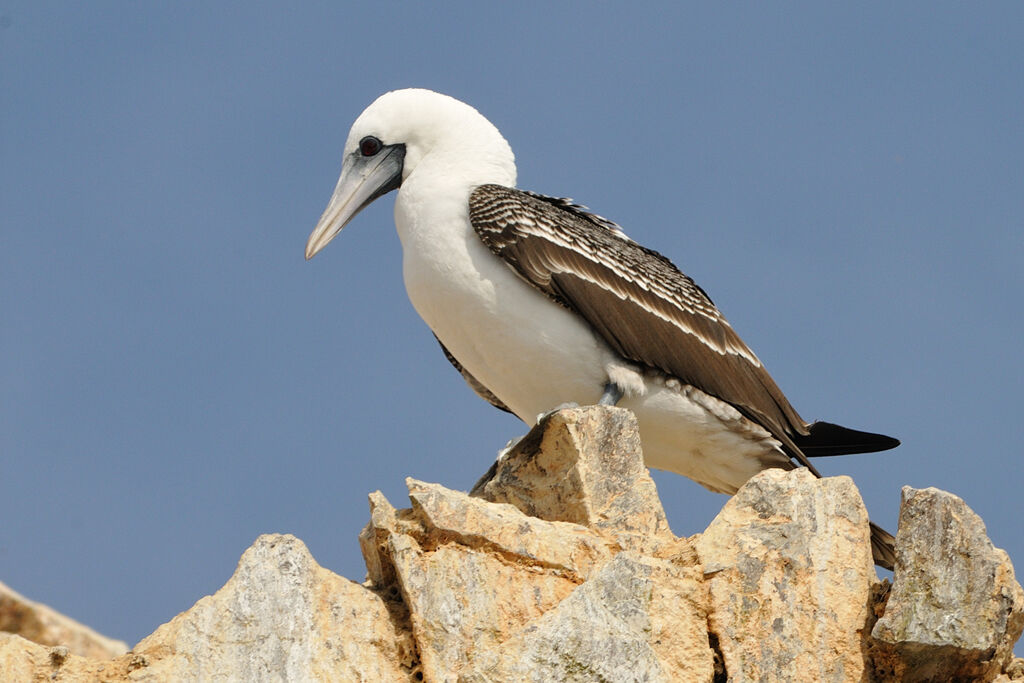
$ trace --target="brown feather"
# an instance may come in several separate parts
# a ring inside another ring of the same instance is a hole
[[[808,434],[806,425],[752,351],[746,346],[702,289],[661,255],[628,239],[609,220],[592,218],[582,207],[497,185],[486,185],[475,188],[470,197],[470,221],[483,242],[529,283],[585,319],[614,350],[630,361],[657,369],[722,400],[727,401],[782,442],[786,451],[803,465],[811,467],[792,438]]]

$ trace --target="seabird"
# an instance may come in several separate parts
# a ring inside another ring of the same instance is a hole
[[[386,193],[396,189],[395,220],[403,251],[403,274],[410,301],[437,338],[444,354],[479,396],[531,425],[552,408],[567,403],[621,405],[637,414],[646,465],[679,473],[716,492],[731,494],[762,469],[805,467],[820,476],[807,457],[878,451],[898,446],[895,438],[802,419],[750,348],[743,342],[703,290],[662,255],[631,240],[619,226],[566,199],[516,189],[516,168],[512,149],[494,125],[472,107],[448,96],[422,89],[404,89],[383,94],[356,119],[345,143],[341,175],[328,205],[309,238],[304,255],[308,260],[325,247],[360,210]],[[872,524],[872,542],[876,564],[893,567],[892,535]]]

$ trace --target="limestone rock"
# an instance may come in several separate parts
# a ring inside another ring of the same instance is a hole
[[[875,576],[870,545],[867,513],[852,481],[847,477],[817,479],[803,468],[791,471],[767,470],[750,479],[727,504],[695,544],[710,588],[711,603],[710,630],[716,637],[730,681],[769,680],[857,681],[864,674],[862,635],[869,617],[867,599]]]
[[[805,470],[763,472],[750,480],[694,542],[673,537],[642,459],[634,418],[619,408],[593,407],[554,412],[500,459],[471,495],[408,479],[411,508],[395,509],[379,491],[370,495],[370,521],[359,538],[369,575],[365,585],[348,581],[318,566],[301,542],[290,536],[262,536],[244,555],[226,586],[161,627],[129,652],[110,659],[77,656],[66,644],[47,646],[0,632],[0,682],[315,681],[688,681],[811,680],[815,681],[976,680],[1007,682],[1024,679],[1024,663],[1009,657],[1024,624],[1024,598],[1005,553],[991,547],[980,520],[955,497],[941,492],[905,490],[897,546],[895,584],[877,583],[872,562],[867,516],[855,487],[846,477],[817,480]],[[8,623],[28,624],[23,612],[8,610]]]
[[[706,598],[696,568],[684,568],[667,561],[623,552],[556,606],[505,643],[478,656],[473,668],[457,680],[468,682],[503,681],[711,681],[713,671],[713,658],[706,631]]]
[[[7,682],[28,682],[45,680],[60,671],[63,680],[86,680],[86,668],[92,661],[69,653],[68,648],[63,646],[47,647],[9,632],[0,632],[0,680]],[[73,678],[68,679],[68,671]],[[60,669],[66,665],[66,669]]]
[[[530,516],[512,505],[487,501],[432,484],[407,479],[412,509],[396,511],[379,492],[371,495],[371,522],[360,537],[371,580],[383,591],[394,581],[408,609],[425,681],[515,680],[528,673],[535,680],[590,680],[601,671],[616,680],[710,680],[713,654],[708,642],[706,597],[695,553],[686,541],[670,535],[650,477],[643,468],[638,442],[615,452],[619,476],[640,482],[635,492],[627,482],[617,495],[599,484],[598,459],[611,456],[587,445],[585,433],[574,435],[564,427],[591,419],[577,411],[561,411],[549,423],[559,438],[573,437],[577,442],[542,455],[543,463],[519,461],[523,469],[545,469],[552,483],[564,472],[572,478],[553,491],[544,486],[542,478],[519,477],[515,500],[534,511],[543,506],[547,519]],[[621,552],[626,543],[662,557]],[[541,506],[528,505],[530,493],[544,499]],[[636,529],[654,529],[653,538],[643,538]],[[602,496],[596,502],[589,494],[593,488]],[[635,668],[636,677],[617,675]],[[492,477],[489,491],[501,491]],[[572,483],[589,488],[573,492]],[[579,519],[590,526],[560,520]],[[617,522],[626,527],[626,532],[613,528]]]
[[[908,681],[945,680],[991,680],[1010,663],[1012,649],[1024,626],[1024,592],[1016,580],[1007,553],[994,547],[987,537],[983,521],[957,496],[932,488],[918,490],[904,486],[896,548],[896,561],[892,589],[883,615],[871,631],[878,644],[877,665],[881,674]]]
[[[491,470],[474,488],[472,493],[490,501],[511,503],[530,516],[548,520],[572,522],[613,534],[623,548],[647,552],[655,551],[659,544],[673,545],[676,541],[669,528],[655,485],[643,463],[636,417],[629,410],[605,406],[591,406],[586,408],[565,409],[549,414],[495,463]]]
[[[235,574],[216,594],[203,598],[190,609],[160,627],[136,646],[133,653],[145,663],[131,673],[130,681],[160,682],[176,680],[301,681],[326,680],[365,681],[412,681],[415,647],[402,623],[403,609],[392,605],[375,592],[319,567],[301,541],[289,535],[264,535],[242,556]]]
[[[995,678],[996,683],[1007,683],[1010,681],[1020,681],[1024,680],[1024,658],[1015,658],[1005,667],[1004,671]]]
[[[0,582],[0,632],[12,633],[45,646],[63,646],[72,654],[94,658],[109,658],[122,654],[129,649],[126,643],[106,637],[45,605],[29,600]]]
[[[566,522],[550,522],[527,516],[511,505],[487,503],[459,492],[450,491],[441,486],[407,479],[413,509],[422,520],[425,527],[467,547],[486,547],[494,552],[586,578],[596,565],[605,563],[617,549],[608,540],[583,526]]]
[[[498,646],[527,622],[538,617],[566,597],[581,580],[566,569],[551,567],[558,561],[538,561],[529,555],[539,549],[531,548],[522,555],[492,551],[486,543],[462,544],[456,539],[472,537],[473,520],[467,528],[438,530],[424,524],[413,534],[405,534],[396,529],[388,534],[383,551],[395,574],[402,597],[410,612],[410,622],[417,643],[425,680],[445,681],[472,661],[477,652]],[[510,521],[511,529],[528,519],[508,506],[506,511],[520,517]],[[410,482],[410,488],[416,492],[416,482]],[[506,532],[498,527],[496,537]],[[467,495],[447,492],[454,497]]]
[[[0,632],[0,680],[4,683],[33,683],[47,681],[59,681],[63,683],[78,683],[115,682],[131,680],[131,673],[146,664],[146,658],[128,652],[112,660],[94,659],[72,654],[66,646],[47,647],[10,633]]]

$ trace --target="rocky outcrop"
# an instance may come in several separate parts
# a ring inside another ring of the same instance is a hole
[[[817,480],[804,470],[764,472],[751,480],[727,504],[705,532],[688,540],[671,534],[653,483],[642,463],[635,421],[629,412],[604,406],[556,411],[504,454],[470,494],[407,479],[411,507],[398,510],[378,492],[370,495],[370,521],[359,537],[368,572],[366,583],[354,583],[318,566],[301,541],[289,536],[262,536],[244,555],[226,586],[158,629],[129,652],[76,653],[68,647],[0,633],[0,681],[126,681],[213,680],[280,681],[704,681],[793,680],[838,681],[943,680],[1007,681],[1024,677],[1024,662],[1012,659],[1012,647],[1024,627],[1024,596],[1006,554],[990,545],[980,520],[956,497],[933,489],[904,491],[893,583],[879,582],[872,564],[867,515],[853,482],[845,477]]]
[[[710,632],[716,635],[728,673],[733,680],[768,680],[861,681],[869,664],[863,654],[872,582],[877,581],[872,560],[867,512],[850,477],[837,477],[819,480],[806,470],[788,472],[773,469],[758,476],[731,498],[710,526],[695,542],[710,593]]]
[[[988,540],[983,521],[956,496],[933,488],[918,490],[907,487],[903,488],[896,562],[892,589],[883,614],[871,631],[877,649],[876,666],[889,677],[907,681],[954,680],[990,680],[1003,669],[1024,626],[1024,593],[1016,580],[1008,556]]]
[[[670,530],[653,481],[643,464],[639,433],[635,419],[629,411],[599,407],[565,410],[550,415],[504,454],[475,486],[472,493],[492,502],[510,503],[529,516],[550,520],[572,522],[611,536],[624,548],[650,552],[667,545],[674,547],[677,539]]]
[[[0,582],[0,633],[16,633],[36,643],[49,646],[62,647],[68,653],[98,659],[115,657],[128,651],[128,644],[104,636],[43,604],[31,601]]]

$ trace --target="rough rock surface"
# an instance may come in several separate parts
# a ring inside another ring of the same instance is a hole
[[[706,597],[696,571],[664,560],[626,552],[620,553],[569,596],[502,645],[477,654],[472,665],[458,677],[458,681],[709,681],[713,676],[713,659],[706,630]]]
[[[788,680],[847,681],[860,680],[864,673],[863,637],[869,616],[868,596],[875,576],[870,545],[867,512],[850,477],[819,479],[803,469],[792,472],[768,469],[751,479],[727,504],[696,543],[711,594],[710,631],[716,635],[730,680]]]
[[[303,543],[290,535],[264,535],[244,553],[232,578],[216,594],[204,598],[136,645],[132,652],[108,662],[62,655],[15,637],[0,646],[0,681],[35,680],[12,673],[31,670],[60,673],[59,681],[127,680],[153,682],[197,680],[230,681],[392,681],[413,680],[414,646],[402,624],[403,610],[370,589],[333,574],[317,565]]]
[[[893,584],[883,615],[871,631],[879,646],[878,665],[888,675],[901,680],[988,680],[1008,666],[1014,644],[1024,628],[1024,592],[1015,579],[1012,565],[1004,551],[994,547],[987,537],[984,523],[959,497],[933,488],[919,490],[903,487]]]
[[[395,511],[379,493],[371,496],[371,523],[361,536],[368,566],[378,568],[370,577],[382,590],[395,581],[407,606],[425,680],[515,680],[530,671],[529,680],[590,680],[601,671],[617,681],[624,666],[642,666],[648,680],[708,680],[714,657],[707,640],[705,596],[692,550],[664,559],[622,553],[615,536],[569,522],[540,520],[508,504],[495,504],[435,485],[408,479],[412,510]],[[552,636],[590,624],[578,646],[551,642]],[[677,641],[679,633],[688,635],[687,658],[664,643]],[[612,651],[635,659],[609,661]]]
[[[493,502],[511,503],[528,515],[550,520],[573,522],[613,534],[622,547],[650,551],[661,544],[675,545],[675,538],[670,529],[654,483],[640,457],[640,436],[635,418],[629,411],[605,406],[594,406],[583,409],[562,410],[548,415],[501,457],[490,470],[475,486],[472,493]]]
[[[322,680],[387,681],[411,680],[414,647],[403,628],[394,622],[402,620],[403,610],[369,588],[335,575],[319,566],[301,541],[289,535],[262,535],[242,557],[235,574],[222,589],[158,629],[135,647],[133,652],[148,661],[131,676],[134,681],[162,681],[187,680],[198,671],[209,680],[275,680],[302,681]]]
[[[844,477],[817,480],[804,470],[766,472],[755,477],[728,501],[706,532],[689,540],[673,536],[642,458],[634,417],[622,409],[595,407],[556,411],[501,457],[470,495],[432,484],[407,479],[411,508],[396,509],[378,491],[370,496],[370,521],[359,537],[368,572],[366,584],[354,583],[318,566],[300,540],[285,535],[263,536],[242,556],[237,571],[223,588],[156,630],[129,652],[74,653],[68,640],[44,640],[28,620],[8,620],[21,635],[0,632],[0,681],[464,681],[707,681],[790,680],[841,681],[948,680],[1012,681],[1024,679],[1024,661],[1012,659],[1012,648],[1024,625],[1024,596],[1006,554],[990,545],[980,520],[957,498],[936,490],[904,491],[893,586],[877,580],[872,564],[866,511],[852,482]]]

